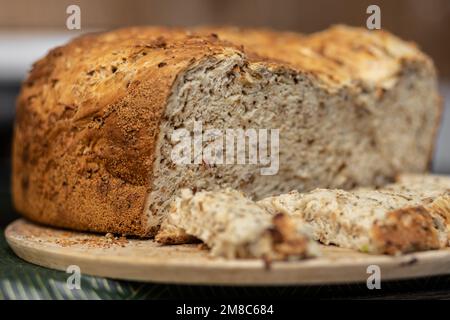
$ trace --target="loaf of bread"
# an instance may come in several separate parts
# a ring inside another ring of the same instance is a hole
[[[270,260],[301,259],[318,255],[318,249],[297,218],[282,214],[273,215],[238,191],[226,189],[222,191],[202,191],[194,194],[188,189],[182,189],[181,196],[174,201],[168,220],[164,222],[163,226],[157,236],[158,242],[171,243],[174,236],[173,231],[176,238],[180,229],[204,242],[210,249],[212,255],[230,258],[262,258]],[[177,227],[172,230],[171,226]]]
[[[422,173],[428,168],[440,114],[440,103],[437,91],[435,70],[431,61],[413,45],[385,32],[338,26],[325,31],[306,36],[292,33],[228,28],[204,28],[189,30],[149,27],[130,28],[104,33],[83,36],[50,51],[48,55],[35,63],[18,96],[13,151],[13,196],[16,209],[30,219],[49,225],[87,231],[105,232],[152,237],[158,230],[178,190],[182,188],[202,190],[228,187],[241,190],[254,200],[296,189],[302,192],[318,187],[347,189],[359,186],[383,185],[402,172]],[[175,163],[171,155],[178,142],[173,139],[174,132],[181,128],[192,133],[199,120],[203,129],[258,129],[279,130],[278,164],[271,176],[262,174],[268,163],[212,164],[203,159],[182,165]]]

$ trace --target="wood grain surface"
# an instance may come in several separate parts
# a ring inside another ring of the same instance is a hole
[[[322,246],[323,257],[301,261],[274,262],[269,265],[260,260],[227,260],[209,256],[209,252],[195,245],[162,246],[151,240],[129,239],[55,229],[34,224],[23,219],[19,219],[9,225],[5,232],[6,239],[15,253],[24,260],[42,266],[59,270],[66,270],[69,265],[78,265],[84,274],[120,279],[153,282],[194,284],[249,285],[283,285],[326,284],[366,282],[369,275],[366,268],[370,265],[380,266],[382,280],[393,280],[446,274],[450,274],[450,249],[423,252],[395,257],[365,254],[331,246]]]

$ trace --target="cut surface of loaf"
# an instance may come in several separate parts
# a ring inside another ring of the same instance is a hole
[[[13,152],[13,194],[15,207],[28,218],[45,224],[81,230],[147,236],[155,235],[177,191],[182,188],[198,189],[235,188],[255,199],[296,189],[306,191],[319,187],[342,188],[383,184],[402,172],[422,172],[427,169],[440,112],[433,62],[413,45],[402,41],[386,32],[373,32],[356,28],[338,26],[309,36],[261,30],[244,30],[232,28],[201,28],[193,31],[155,27],[130,28],[80,37],[61,47],[56,48],[36,63],[24,84],[18,99]],[[211,165],[202,161],[198,164],[176,165],[170,155],[177,142],[172,139],[174,130],[182,128],[193,133],[195,121],[201,121],[203,129],[279,129],[279,168],[275,175],[261,175],[262,164],[239,164]]]
[[[229,189],[218,191],[203,191],[193,194],[189,189],[183,189],[179,198],[174,201],[170,215],[170,222],[164,223],[156,238],[158,242],[171,243],[173,237],[178,235],[178,229],[182,229],[186,233],[203,241],[210,249],[212,255],[230,258],[262,258],[270,260],[299,259],[316,256],[318,252],[306,231],[301,229],[301,224],[295,222],[295,219],[283,214],[273,215],[238,191]],[[175,236],[170,226],[176,226]]]

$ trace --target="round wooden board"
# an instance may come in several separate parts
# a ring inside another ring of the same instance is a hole
[[[370,255],[331,246],[322,246],[323,257],[301,261],[283,262],[274,262],[269,265],[260,260],[228,260],[210,257],[207,250],[202,249],[197,245],[162,246],[151,240],[125,239],[109,239],[103,235],[91,234],[56,229],[42,226],[20,219],[9,225],[5,232],[6,238],[13,251],[20,257],[29,262],[46,267],[65,271],[69,265],[78,265],[84,274],[120,279],[154,282],[197,284],[244,285],[283,285],[324,284],[358,282],[366,282],[369,275],[366,268],[370,265],[378,265],[381,270],[381,281],[444,274],[450,273],[450,249],[417,253],[396,257]]]

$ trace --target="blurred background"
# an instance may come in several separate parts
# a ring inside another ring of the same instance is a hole
[[[0,132],[2,144],[0,151],[0,228],[14,217],[10,196],[10,153],[15,100],[21,83],[33,61],[44,55],[52,47],[65,43],[69,39],[81,33],[106,30],[129,25],[158,25],[179,26],[212,25],[262,26],[282,30],[290,30],[306,33],[318,31],[339,23],[365,27],[367,17],[366,10],[369,5],[376,4],[381,8],[381,26],[406,40],[414,41],[433,58],[439,71],[441,92],[446,102],[446,108],[433,163],[433,171],[439,173],[450,173],[450,84],[450,0],[413,0],[379,1],[353,0],[181,0],[128,0],[86,0],[82,1],[66,0],[0,0]],[[65,9],[73,3],[81,7],[81,30],[67,30],[66,25],[67,14]]]

